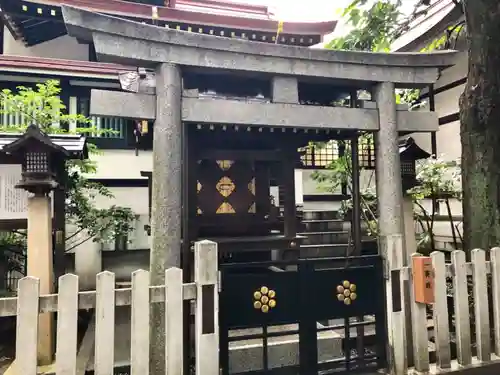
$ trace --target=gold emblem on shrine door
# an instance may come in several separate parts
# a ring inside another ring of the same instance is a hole
[[[259,310],[264,313],[268,313],[271,309],[275,308],[277,304],[276,299],[276,293],[274,290],[270,289],[266,286],[263,286],[257,290],[253,294],[253,301],[254,299],[253,305],[254,309]]]

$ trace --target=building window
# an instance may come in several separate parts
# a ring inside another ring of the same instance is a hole
[[[127,119],[116,117],[107,117],[89,116],[90,108],[90,99],[85,97],[77,97],[77,104],[76,113],[81,114],[90,118],[94,127],[98,130],[95,134],[90,134],[89,136],[98,138],[117,139],[127,140],[128,136],[128,130],[127,132],[128,123]],[[87,127],[87,124],[77,124],[77,127]],[[104,133],[100,132],[104,130]]]

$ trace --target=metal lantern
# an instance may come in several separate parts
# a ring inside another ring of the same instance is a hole
[[[422,149],[418,146],[413,138],[410,137],[400,140],[399,147],[400,161],[401,169],[401,173],[403,192],[405,192],[413,187],[417,184],[416,175],[416,161],[419,160],[428,158],[432,155]]]

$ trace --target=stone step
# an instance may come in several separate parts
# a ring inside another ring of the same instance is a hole
[[[340,215],[338,211],[326,210],[304,210],[302,214],[303,218],[303,220],[322,220],[341,219]]]
[[[302,223],[304,225],[305,231],[309,232],[330,231],[328,230],[337,231],[343,231],[345,226],[346,226],[344,221],[340,219],[321,219],[317,220],[303,220]]]
[[[325,231],[350,231],[351,226],[351,222],[346,220],[338,219],[326,219],[324,220],[303,220],[302,223],[304,231],[314,232]],[[366,232],[369,226],[364,222],[361,223],[361,228],[363,232]]]
[[[345,221],[342,219],[327,219],[305,220],[305,219],[301,222],[308,223],[316,223],[333,222],[339,222],[343,223]]]
[[[353,246],[350,246],[346,243],[341,243],[333,244],[306,244],[301,246],[300,251],[300,256],[304,258],[307,257],[317,258],[318,257],[342,257],[351,256],[353,251]],[[368,241],[364,240],[363,243],[362,255],[375,255],[377,252],[377,247],[376,243],[372,240]]]
[[[301,236],[305,237],[302,243],[305,245],[322,244],[346,244],[352,242],[352,237],[350,231],[346,231],[326,231],[310,232],[308,231],[300,233]],[[364,234],[362,240],[368,241],[372,238]]]
[[[305,245],[320,244],[335,244],[339,243],[344,244],[348,243],[350,239],[350,233],[347,231],[321,231],[313,232],[307,231],[299,234],[305,237],[302,243]]]

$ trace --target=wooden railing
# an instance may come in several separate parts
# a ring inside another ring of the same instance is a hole
[[[59,294],[39,296],[39,279],[32,277],[25,277],[19,281],[18,298],[0,298],[0,316],[17,316],[16,355],[13,366],[16,374],[29,375],[37,375],[37,349],[39,314],[57,312],[57,328],[55,373],[60,374],[77,374],[78,360],[77,336],[78,310],[87,309],[95,309],[95,336],[94,373],[99,374],[112,374],[114,366],[115,328],[115,306],[131,306],[131,335],[130,362],[132,375],[140,375],[149,374],[150,313],[149,304],[165,302],[165,328],[166,374],[182,374],[184,356],[183,349],[183,301],[193,300],[195,304],[195,317],[196,321],[195,336],[196,375],[219,373],[218,354],[218,292],[217,245],[209,241],[202,241],[195,244],[195,260],[194,283],[183,283],[183,271],[178,268],[169,268],[165,273],[165,285],[149,286],[149,271],[139,270],[133,273],[131,288],[115,289],[115,275],[110,272],[102,272],[97,275],[97,286],[95,291],[79,292],[78,276],[69,274],[59,277]]]
[[[476,249],[470,253],[471,262],[467,262],[465,252],[456,250],[451,253],[451,263],[446,263],[444,252],[435,252],[431,254],[432,268],[434,275],[434,303],[430,305],[415,302],[413,298],[411,303],[414,370],[423,373],[443,373],[453,369],[466,368],[473,365],[485,365],[500,359],[500,248],[493,248],[488,252],[490,261],[487,261],[487,251]],[[410,282],[413,283],[413,272],[409,269]],[[412,257],[419,257],[422,255],[416,254]],[[432,321],[428,319],[432,315]]]
[[[110,131],[102,134],[97,133],[90,136],[94,137],[125,139],[127,138],[127,119],[116,117],[111,117],[107,118],[105,117],[91,116],[92,124],[99,131],[103,130]]]
[[[108,117],[90,116],[92,123],[91,125],[84,125],[85,127],[94,126],[98,132],[89,136],[96,137],[118,139],[126,139],[128,135],[127,131],[128,121],[127,119],[119,117]],[[0,114],[0,132],[2,127],[10,127],[25,126],[29,124],[31,120],[28,116],[20,112],[19,113],[11,112],[5,112],[4,103],[0,99],[0,111],[4,112]],[[108,131],[101,134],[100,131]]]

